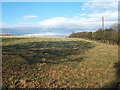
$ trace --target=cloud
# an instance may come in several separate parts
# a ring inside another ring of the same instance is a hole
[[[96,14],[92,14],[86,15],[89,17],[85,18],[82,18],[78,16],[70,18],[61,17],[57,17],[46,20],[43,21],[38,23],[39,26],[44,29],[59,29],[63,30],[61,29],[67,30],[71,30],[75,29],[80,31],[84,30],[88,31],[86,30],[93,30],[93,31],[98,29],[101,28],[101,21],[102,15],[99,15],[99,13],[94,13]],[[115,21],[116,17],[109,16],[109,12],[105,12],[107,13],[103,15],[107,16],[105,18],[105,23],[106,27],[108,27],[114,23],[117,21]],[[112,13],[113,16],[117,14],[115,13],[116,14]]]
[[[26,34],[23,36],[55,36],[53,37],[58,36],[65,36],[70,34],[57,33],[46,32],[46,33],[33,34]]]
[[[119,0],[89,0],[89,2],[119,2]]]
[[[37,16],[31,15],[27,15],[29,16],[24,16],[25,19],[37,18]]]
[[[86,20],[89,21],[93,22],[98,21],[100,23],[102,15],[104,17],[106,26],[107,27],[118,21],[118,1],[117,0],[113,0],[109,1],[111,0],[106,0],[106,2],[102,2],[102,0],[91,0],[91,2],[85,2],[81,7],[83,11],[86,10],[86,11],[90,11],[91,9],[92,13],[87,12],[89,13],[80,14],[80,16],[84,17],[88,17],[90,19]]]
[[[93,1],[91,2],[85,2],[82,7],[83,11],[85,10],[88,11],[87,13],[77,14],[77,16],[74,16],[70,18],[62,17],[56,17],[48,19],[41,21],[36,22],[36,24],[28,23],[25,22],[17,24],[12,25],[8,24],[4,24],[3,31],[5,33],[11,33],[15,35],[19,35],[36,36],[67,36],[73,32],[73,29],[76,32],[93,31],[93,32],[97,30],[102,27],[101,20],[102,16],[104,16],[105,22],[105,28],[107,28],[109,27],[118,21],[118,16],[117,3],[105,2],[100,2],[97,0],[98,2],[95,2],[95,0],[91,0]],[[27,16],[25,16],[23,17],[28,19],[31,18],[35,18],[38,16],[29,15]],[[93,12],[89,12],[90,9]],[[115,0],[111,0],[113,1]]]
[[[84,16],[89,17],[89,20],[92,21],[100,21],[102,16],[104,17],[106,21],[117,21],[118,19],[118,11],[106,11],[104,12],[100,13],[102,12],[97,12],[89,14],[84,14]],[[82,16],[82,14],[79,15]]]
[[[51,36],[56,35],[60,35],[57,33],[43,33],[39,34],[25,34],[25,36],[47,36],[45,35],[49,36],[53,35]]]
[[[97,20],[95,16],[93,15],[92,14],[90,18],[89,18],[71,17],[73,18],[57,17],[49,19],[39,22],[36,24],[25,23],[21,23],[17,25],[8,25],[10,26],[6,25],[9,27],[4,27],[3,29],[3,33],[12,33],[14,35],[20,35],[35,36],[67,36],[73,32],[73,30],[76,32],[92,31],[95,31],[100,28],[101,28],[102,24],[101,26],[101,20]],[[112,25],[112,24],[116,22],[117,21],[105,21],[105,26],[108,27]]]
[[[113,2],[108,2],[110,1],[106,2],[102,2],[99,0],[93,0],[90,2],[86,2],[80,7],[84,10],[88,10],[86,9],[97,11],[101,11],[99,12],[103,11],[102,12],[107,10],[110,11],[118,11],[118,2],[116,2],[113,0]]]

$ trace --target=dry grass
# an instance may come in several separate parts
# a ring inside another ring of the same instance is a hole
[[[11,38],[11,39],[7,38],[3,39],[3,86],[6,87],[16,88],[15,87],[21,88],[25,87],[32,88],[42,88],[40,87],[49,88],[53,87],[56,88],[64,88],[62,87],[68,88],[66,87],[73,88],[100,88],[105,86],[108,84],[115,82],[116,78],[116,70],[113,66],[118,60],[118,47],[115,45],[110,45],[88,40],[73,38],[36,38],[32,37],[34,38],[14,38],[16,39]]]

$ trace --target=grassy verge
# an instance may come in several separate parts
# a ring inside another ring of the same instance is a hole
[[[3,56],[2,54],[3,68],[3,86],[6,87],[16,88],[15,87],[21,88],[23,87],[36,88],[40,88],[42,87],[47,88],[52,87],[59,88],[57,87],[64,88],[62,87],[79,88],[94,88],[103,87],[107,84],[114,82],[115,82],[116,76],[116,70],[117,69],[113,68],[114,64],[118,61],[118,50],[116,45],[110,45],[97,42],[88,40],[73,38],[3,38],[2,50]]]

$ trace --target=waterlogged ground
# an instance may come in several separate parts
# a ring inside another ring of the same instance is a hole
[[[2,68],[3,74],[3,87],[18,88],[52,88],[50,87],[57,88],[67,88],[65,87],[74,88],[96,88],[103,87],[107,85],[116,81],[116,68],[114,68],[115,63],[117,63],[118,59],[118,53],[117,55],[118,50],[116,45],[111,45],[103,44],[98,42],[80,39],[68,38],[3,38],[2,41],[3,42],[2,49],[2,54],[3,70]]]

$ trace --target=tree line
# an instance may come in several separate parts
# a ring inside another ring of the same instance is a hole
[[[119,37],[120,33],[118,29],[120,25],[120,24],[118,25],[119,24],[114,24],[109,28],[107,28],[103,30],[104,29],[100,29],[95,32],[84,32],[74,33],[68,36],[71,38],[82,38],[94,40],[97,40],[105,43],[118,44],[120,43],[120,41],[118,37]]]

